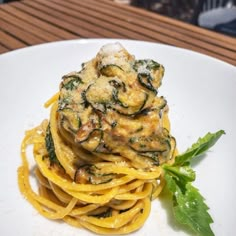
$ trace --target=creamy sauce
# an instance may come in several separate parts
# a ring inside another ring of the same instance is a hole
[[[167,161],[171,158],[173,149],[171,137],[169,133],[169,124],[167,116],[168,108],[165,99],[157,96],[157,90],[161,84],[161,82],[164,72],[164,67],[158,63],[152,60],[135,60],[134,56],[130,55],[122,45],[117,44],[109,44],[102,47],[95,58],[84,64],[82,70],[78,72],[71,73],[63,77],[60,89],[60,94],[58,114],[58,123],[60,132],[72,145],[81,147],[90,152],[120,155],[136,162],[136,166],[140,168],[149,168]]]

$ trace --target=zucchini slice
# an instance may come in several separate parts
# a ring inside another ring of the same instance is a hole
[[[109,79],[106,77],[101,77],[94,82],[94,83],[89,85],[84,95],[86,101],[96,110],[98,110],[102,112],[102,113],[106,113],[106,110],[109,105],[113,100],[113,90],[114,88],[111,84],[110,86]]]
[[[150,136],[146,136],[148,137],[143,136],[135,137],[131,137],[129,140],[129,146],[134,150],[138,152],[143,152],[141,153],[148,152],[164,152],[168,150],[170,150],[170,140],[166,138],[161,137],[158,135],[154,135]]]
[[[142,71],[146,71],[157,70],[162,66],[159,63],[153,60],[147,59],[143,59],[145,60],[136,60],[134,63],[133,68],[136,72],[140,73],[140,70],[142,74]]]
[[[79,141],[79,142],[83,148],[92,152],[95,151],[101,142],[103,135],[103,131],[100,129],[94,129],[90,132],[82,135],[84,135],[83,137],[84,139]],[[78,134],[77,136],[77,142],[78,140]]]
[[[59,117],[60,115],[61,126],[63,126],[63,128],[70,132],[75,133],[78,131],[81,126],[81,121],[78,113],[73,110],[70,108],[65,108],[62,110],[60,110]]]
[[[120,103],[117,103],[112,105],[112,109],[113,109],[117,112],[122,115],[129,116],[135,116],[141,113],[142,113],[143,110],[148,100],[149,96],[147,93],[143,93],[143,97],[139,104],[136,105],[138,106],[126,106],[128,107],[123,106],[122,107]]]
[[[74,178],[74,181],[77,183],[85,184],[86,183],[97,184],[101,184],[106,183],[110,181],[114,178],[115,175],[113,174],[103,174],[99,173],[99,169],[94,165],[89,164],[86,164],[82,165],[76,170]]]
[[[170,157],[173,147],[173,142],[169,134],[169,131],[162,128],[164,123],[168,127],[164,121],[165,115],[168,110],[167,101],[162,97],[156,96],[164,73],[164,66],[153,60],[137,60],[125,50],[120,47],[113,47],[101,50],[95,58],[83,64],[81,72],[74,72],[64,76],[60,86],[60,94],[58,112],[58,124],[59,130],[62,135],[75,150],[84,150],[89,153],[93,152],[95,156],[99,153],[119,155],[127,155],[131,153],[131,158],[136,158],[147,167],[161,164]],[[95,184],[109,181],[109,178],[103,178],[98,175],[99,171],[90,166],[85,167],[79,167],[76,178],[79,182],[83,181],[81,176],[86,176],[86,183],[90,182]],[[82,163],[88,163],[88,159],[84,156]],[[96,163],[93,157],[89,161]],[[78,157],[82,154],[78,152]]]
[[[118,76],[122,74],[123,74],[124,71],[123,70],[121,67],[115,64],[109,64],[104,66],[100,69],[100,73],[105,76],[110,77]]]
[[[151,75],[146,73],[139,73],[137,76],[138,80],[141,85],[142,86],[151,91],[155,93],[156,94],[157,94],[157,90],[154,87],[152,83],[153,79]]]
[[[156,94],[157,93],[157,89],[160,87],[162,78],[164,74],[164,67],[160,64],[159,63],[154,61],[155,60],[137,60],[134,62],[133,69],[137,72],[138,76],[137,77],[140,84],[144,87],[148,89]]]
[[[75,89],[81,84],[83,84],[83,82],[79,74],[77,73],[72,73],[74,74],[69,74],[62,77],[63,80],[61,84],[61,88],[65,88],[66,90],[70,90],[70,91]]]
[[[141,156],[150,158],[151,160],[155,162],[155,166],[161,164],[165,159],[165,161],[169,159],[171,157],[169,156],[172,146],[171,144],[172,140],[169,134],[168,130],[164,129],[158,134],[153,134],[149,136],[134,136],[129,139],[129,147],[136,152],[137,152],[137,154]]]

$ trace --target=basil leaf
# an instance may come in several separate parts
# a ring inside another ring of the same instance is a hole
[[[191,228],[197,235],[206,236],[210,236],[214,235],[210,227],[210,225],[213,221],[211,217],[207,211],[209,209],[205,203],[204,204],[204,199],[196,188],[191,185],[191,182],[187,182],[185,185],[174,176],[178,173],[173,174],[167,171],[165,174],[165,178],[168,189],[172,193],[173,197],[173,204],[174,216],[178,223],[185,225]]]
[[[176,156],[174,165],[176,166],[181,165],[192,160],[193,158],[203,154],[204,153],[215,144],[222,134],[224,134],[226,133],[222,130],[217,131],[219,132],[213,133],[207,133],[203,138],[199,138],[197,142],[192,145],[191,148],[187,149],[184,153],[181,154]]]
[[[175,180],[183,184],[183,185],[187,183],[187,182],[191,182],[195,180],[195,173],[191,167],[189,166],[177,166],[163,165],[163,169],[169,173]]]
[[[195,173],[190,166],[191,160],[196,157],[204,153],[217,142],[221,135],[225,133],[222,129],[215,133],[207,133],[203,138],[199,138],[197,142],[192,145],[187,151],[180,155],[176,156],[175,161],[173,165],[165,164],[162,166],[164,171],[164,177],[166,181],[166,186],[172,194],[173,200],[173,208],[175,217],[178,222],[187,226],[193,230],[197,235],[204,236],[210,236],[214,235],[210,227],[210,225],[213,221],[211,217],[208,212],[208,208],[204,201],[204,199],[197,189],[190,184],[195,180]]]
[[[63,81],[63,87],[67,90],[73,90],[77,88],[82,82],[83,85],[83,83],[80,77],[76,75],[74,75],[70,77],[65,76],[62,78],[66,81]],[[70,79],[69,81],[65,80],[69,78]]]
[[[47,151],[49,156],[50,164],[55,164],[53,163],[59,164],[59,162],[56,155],[55,150],[53,139],[51,133],[50,126],[49,124],[46,131],[45,142]]]
[[[176,219],[179,223],[188,225],[191,229],[197,233],[197,235],[211,236],[215,235],[214,234],[210,227],[210,224],[213,223],[213,220],[209,214],[207,205],[204,203],[204,199],[197,189],[190,184],[192,183],[188,183],[186,186],[186,190],[185,194],[180,193],[178,196],[175,196],[177,204],[174,207],[174,211],[175,217]]]

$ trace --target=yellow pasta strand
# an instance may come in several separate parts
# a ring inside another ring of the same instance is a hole
[[[113,198],[115,197],[118,191],[118,187],[114,187],[106,194],[99,196],[93,196],[89,194],[79,192],[64,190],[72,196],[82,201],[89,202],[89,203],[102,204],[102,205],[108,202]]]
[[[44,107],[47,108],[51,105],[57,101],[60,95],[60,92],[58,92],[55,94],[48,100],[44,103]]]
[[[146,171],[148,172],[136,170],[133,168],[119,166],[114,164],[115,165],[110,165],[102,167],[101,168],[101,172],[104,173],[111,173],[124,174],[135,177],[135,178],[140,179],[155,179],[159,177],[161,172],[161,168],[160,167],[156,168],[154,168],[154,171]]]
[[[55,184],[61,186],[63,186],[63,189],[68,190],[86,192],[95,192],[101,190],[107,189],[125,184],[135,179],[134,177],[126,176],[120,177],[122,178],[112,180],[111,182],[97,185],[89,184],[78,184],[76,183],[72,180],[70,181],[64,178],[53,172],[53,170],[49,170],[47,164],[43,161],[43,157],[39,155],[38,154],[35,158],[35,159],[40,170],[42,174]]]
[[[76,169],[74,163],[81,155],[85,155],[81,160],[86,160],[86,155],[82,149],[75,152],[61,137],[58,131],[57,120],[57,105],[56,101],[60,94],[56,94],[44,104],[47,107],[52,105],[50,118],[50,126],[55,148],[56,155],[61,165],[57,167],[50,164],[46,148],[45,141],[46,131],[48,123],[46,120],[39,126],[26,132],[25,136],[22,142],[21,151],[22,165],[18,169],[18,182],[20,191],[39,213],[49,219],[60,219],[71,225],[78,227],[84,227],[98,234],[126,234],[134,231],[140,228],[146,220],[150,211],[150,199],[154,199],[158,197],[165,184],[161,167],[153,167],[148,171],[141,168],[135,168],[136,164],[124,157],[112,155],[107,155],[96,153],[93,162],[97,169],[97,173],[103,175],[113,174],[113,178],[106,183],[97,184],[81,183],[74,182],[74,178]],[[39,185],[39,194],[34,192],[31,186],[29,172],[30,168],[27,158],[27,148],[30,144],[34,146],[33,152],[36,164],[35,172]],[[168,119],[165,117],[165,126],[169,126]],[[89,154],[88,158],[93,158],[93,155]],[[61,169],[63,167],[65,174]],[[107,217],[106,214],[112,214]]]
[[[108,234],[106,235],[113,234],[127,234],[136,230],[140,228],[143,224],[147,218],[150,212],[150,200],[147,198],[144,199],[140,201],[143,203],[143,209],[138,215],[138,217],[136,217],[130,222],[126,225],[118,229],[110,229],[98,226],[96,226],[85,221],[80,221],[80,224],[92,231],[98,234]]]
[[[99,219],[94,217],[88,216],[84,216],[80,218],[82,220],[92,224],[95,225],[106,228],[119,228],[126,224],[127,224],[127,222],[131,221],[136,214],[139,213],[142,208],[143,205],[142,202],[138,202],[134,207],[127,211],[118,215],[113,216],[105,218],[101,218]]]
[[[141,227],[148,215],[150,210],[150,196],[156,198],[162,190],[164,181],[159,184],[153,180],[161,177],[161,167],[156,167],[148,172],[131,168],[129,162],[124,163],[124,159],[117,157],[112,158],[118,163],[118,165],[113,162],[98,162],[97,165],[101,173],[105,174],[114,173],[118,176],[107,183],[97,185],[89,184],[78,184],[71,180],[60,175],[55,168],[49,166],[49,162],[39,153],[47,153],[44,144],[47,123],[46,121],[39,126],[27,132],[21,146],[22,165],[18,170],[18,180],[20,191],[39,213],[50,219],[62,219],[69,224],[79,227],[85,227],[95,232],[105,234],[125,234],[133,231]],[[26,152],[27,146],[34,144],[34,154],[37,165],[35,173],[41,185],[40,190],[42,197],[35,193],[30,186],[29,177],[29,169]],[[73,151],[65,145],[58,135],[55,117],[56,105],[52,106],[52,116],[50,120],[51,128],[51,132],[54,133],[54,139],[57,156],[63,155],[61,161],[66,153],[68,162],[68,153]],[[113,208],[112,216],[103,218],[99,218],[88,215],[93,211],[106,204],[108,208]],[[76,203],[85,204],[84,206],[77,207]],[[72,152],[72,159],[76,156]],[[122,213],[119,213],[120,210],[126,210]],[[115,201],[121,201],[117,205]],[[74,171],[71,171],[72,175],[74,175]],[[110,203],[113,199],[114,203]],[[151,180],[151,182],[144,182]],[[155,191],[152,193],[154,187]],[[47,191],[51,189],[50,193]]]
[[[150,183],[146,183],[144,186],[144,190],[142,192],[134,193],[127,193],[116,195],[114,198],[118,200],[135,200],[142,199],[146,197],[151,195],[152,191],[152,184]]]
[[[96,57],[82,65],[82,70],[78,72],[73,72],[62,77],[60,91],[55,94],[44,104],[45,109],[50,107],[50,115],[49,120],[45,120],[38,126],[26,132],[21,147],[21,165],[18,169],[18,183],[20,191],[23,195],[41,215],[52,220],[61,220],[76,227],[82,227],[98,234],[118,235],[131,233],[141,228],[149,216],[152,200],[158,197],[165,184],[163,176],[162,163],[172,163],[177,152],[175,139],[170,134],[170,123],[168,117],[168,107],[164,98],[156,95],[156,90],[160,87],[165,68],[152,60],[137,60],[120,45],[116,44],[115,47],[110,46],[101,49]],[[35,165],[30,165],[28,151],[29,146],[33,147],[32,152]],[[33,183],[32,178],[36,178],[36,187]]]

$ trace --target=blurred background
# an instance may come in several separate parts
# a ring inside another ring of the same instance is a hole
[[[205,28],[227,35],[234,37],[236,37],[236,0],[109,0],[122,4],[132,5],[138,7],[143,8],[149,11],[155,12],[169,17]],[[0,0],[0,3],[5,3],[14,1],[18,0]]]
[[[138,7],[167,16],[192,24],[215,31],[231,36],[236,37],[236,0],[113,0],[116,2],[121,4],[125,4],[132,5]]]

